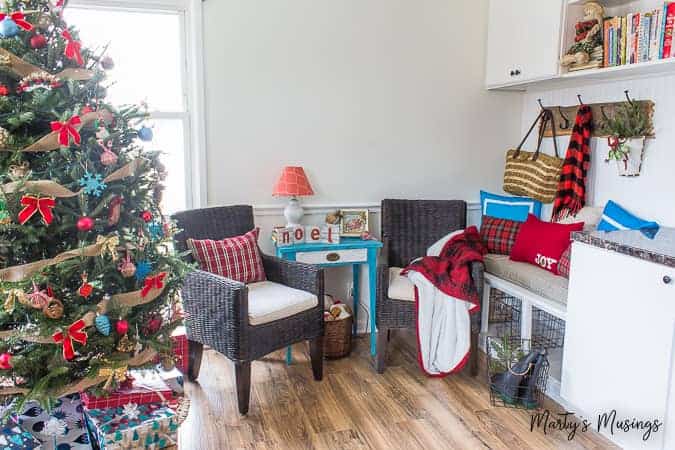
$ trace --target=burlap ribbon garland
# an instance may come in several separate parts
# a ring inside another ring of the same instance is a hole
[[[78,382],[72,383],[50,393],[55,398],[60,398],[64,396],[84,391],[99,384],[106,382],[108,376],[99,373],[96,377],[88,378],[84,378]],[[145,365],[151,362],[156,358],[157,354],[155,350],[148,348],[137,355],[125,361],[120,362],[121,366],[136,367]],[[0,396],[13,395],[26,395],[30,393],[31,389],[16,387],[9,387],[5,388],[0,388]]]
[[[9,282],[19,282],[24,281],[43,269],[50,266],[78,257],[86,257],[101,256],[119,245],[119,238],[115,236],[104,237],[100,236],[97,239],[97,243],[78,249],[71,250],[60,254],[53,258],[33,262],[18,266],[11,267],[0,270],[0,281]],[[117,255],[115,251],[113,259],[116,259]]]
[[[63,186],[51,180],[36,180],[38,181],[11,182],[1,186],[0,190],[6,194],[11,194],[21,190],[52,197],[61,198],[71,198],[80,194],[83,190],[74,192]],[[137,158],[109,175],[103,179],[103,183],[108,183],[121,180],[134,174],[139,167],[143,163],[143,158]]]
[[[36,72],[42,72],[42,69],[27,62],[5,49],[0,49],[0,66],[4,66],[10,72],[21,78],[28,76]],[[69,68],[53,75],[58,78],[65,79],[69,79],[77,81],[86,81],[94,77],[94,72],[90,70]]]
[[[58,139],[59,135],[58,131],[53,131],[32,144],[31,145],[20,150],[20,152],[34,153],[37,152],[45,152],[59,149],[61,146]],[[104,122],[109,123],[112,121],[112,113],[107,110],[103,109],[99,111],[90,112],[80,116],[81,123],[74,127],[79,131],[85,126],[101,118]],[[0,149],[0,151],[15,151],[10,149]]]

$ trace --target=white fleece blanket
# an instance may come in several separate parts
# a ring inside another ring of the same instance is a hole
[[[471,324],[469,311],[476,306],[468,302],[448,295],[438,289],[422,274],[412,269],[405,274],[415,287],[415,297],[418,314],[417,334],[418,338],[418,358],[424,371],[430,376],[444,376],[459,370],[466,364],[470,351],[470,340]],[[460,230],[449,234],[430,247],[427,251],[427,256],[438,256],[445,245],[451,238],[464,232]]]

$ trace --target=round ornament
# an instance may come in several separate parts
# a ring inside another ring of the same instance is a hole
[[[105,56],[101,61],[101,65],[104,70],[111,70],[115,67],[114,60],[109,56]]]
[[[166,371],[170,371],[174,369],[175,367],[175,361],[173,356],[165,356],[161,358],[161,362],[162,368]]]
[[[39,49],[44,48],[47,44],[46,38],[41,34],[36,34],[30,38],[30,45],[32,49]]]
[[[87,278],[88,278],[86,273],[83,273],[81,277],[82,279],[82,283],[79,288],[78,291],[79,295],[85,298],[87,298],[92,294],[93,290],[93,285],[89,284]]]
[[[111,326],[110,319],[105,315],[97,315],[95,319],[95,326],[98,332],[105,336],[109,336],[111,332]]]
[[[6,148],[9,142],[9,138],[10,136],[9,132],[5,129],[1,127],[0,128],[0,147],[5,148]],[[11,171],[11,166],[10,169]]]
[[[153,218],[152,214],[151,212],[146,210],[141,213],[141,217],[144,222],[149,223]]]
[[[0,96],[8,96],[10,92],[8,87],[6,85],[2,84],[1,86],[0,84]]]
[[[138,131],[138,136],[142,141],[147,142],[152,141],[154,136],[153,130],[146,126],[142,126]]]
[[[18,34],[19,28],[15,21],[8,16],[6,16],[0,23],[0,37],[5,38],[10,38],[15,36]]]
[[[13,368],[12,361],[12,355],[8,353],[4,353],[0,354],[0,370],[9,370]]]
[[[51,16],[47,13],[45,13],[40,15],[38,19],[36,24],[38,28],[45,30],[49,28],[52,24]]]
[[[129,329],[129,323],[125,320],[121,319],[116,322],[116,332],[121,335],[126,335]]]
[[[106,145],[103,144],[103,141],[99,141],[99,145],[103,150],[102,155],[101,153],[100,160],[103,166],[110,166],[116,164],[118,157],[112,150],[112,140]]]
[[[59,300],[55,298],[51,298],[43,310],[44,315],[51,319],[59,319],[63,317],[64,311],[64,307],[63,303]]]
[[[142,331],[145,336],[153,335],[159,331],[162,325],[162,318],[160,314],[154,314],[146,321]]]
[[[86,216],[82,216],[84,217],[79,218],[76,225],[78,230],[82,232],[87,232],[93,229],[95,222],[93,218]]]

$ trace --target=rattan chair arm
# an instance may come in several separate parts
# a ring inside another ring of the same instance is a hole
[[[290,287],[313,293],[318,296],[323,288],[323,282],[324,272],[320,267],[308,264],[293,261],[289,261],[269,255],[262,254],[262,256],[265,273],[268,280]],[[319,299],[321,303],[324,299]]]
[[[186,319],[187,331],[189,339],[208,345],[229,357],[233,357],[233,350],[246,345],[248,333],[248,289],[245,284],[214,274],[200,270],[196,270],[189,273],[185,278],[182,290],[182,298],[184,307],[187,314]]]
[[[388,294],[389,284],[389,266],[386,264],[379,264],[377,267],[377,289],[376,293],[377,315],[379,316],[381,312],[385,311]]]

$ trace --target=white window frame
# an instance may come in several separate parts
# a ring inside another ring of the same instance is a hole
[[[68,5],[80,8],[127,10],[127,11],[178,12],[183,16],[181,37],[184,66],[182,75],[184,112],[151,112],[151,118],[160,119],[175,119],[182,120],[184,124],[184,145],[186,196],[187,209],[204,207],[208,204],[206,170],[206,145],[204,73],[202,0],[71,0]]]

